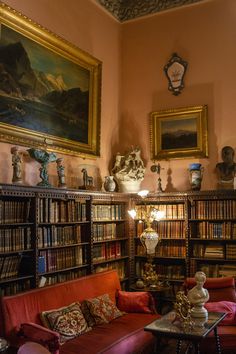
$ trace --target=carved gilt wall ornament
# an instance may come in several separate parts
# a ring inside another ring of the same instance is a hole
[[[175,53],[174,53],[167,64],[164,67],[164,71],[168,79],[168,89],[175,95],[179,95],[184,87],[184,78],[186,70],[188,65],[187,62],[182,59]]]

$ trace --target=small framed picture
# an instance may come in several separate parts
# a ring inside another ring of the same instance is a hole
[[[152,112],[151,115],[151,155],[152,160],[179,158],[202,157],[208,157],[208,143],[207,120],[208,111],[206,105],[196,106],[192,107],[171,109]]]

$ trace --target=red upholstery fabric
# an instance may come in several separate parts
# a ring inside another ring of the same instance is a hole
[[[134,292],[118,291],[117,294],[117,305],[120,310],[129,313],[129,312],[140,313],[152,313],[152,312],[149,305],[150,303],[150,298],[149,293],[145,292]]]
[[[223,319],[225,320],[221,321],[220,325],[236,325],[236,303],[228,301],[221,301],[217,302],[208,302],[205,304],[205,308],[209,311],[214,312],[223,312],[227,313],[227,316]]]
[[[2,298],[2,305],[4,318],[7,319],[4,321],[5,329],[4,334],[7,338],[11,337],[13,329],[15,331],[20,328],[21,323],[32,322],[37,324],[41,324],[41,322],[39,314],[43,311],[51,310],[65,306],[77,301],[81,302],[87,298],[95,297],[103,294],[108,293],[111,299],[115,302],[115,296],[117,289],[120,289],[120,284],[118,276],[114,270],[101,273],[95,274],[88,277],[84,277],[63,283],[58,284],[51,286],[36,289],[23,293],[12,296],[7,296]]]
[[[116,271],[107,271],[90,276],[51,286],[37,289],[17,295],[5,297],[2,300],[6,338],[9,339],[12,345],[19,346],[19,342],[17,335],[17,331],[23,322],[22,331],[28,339],[38,342],[42,341],[49,349],[54,354],[59,354],[59,334],[41,326],[40,318],[39,314],[44,311],[62,307],[77,301],[81,302],[86,299],[96,297],[108,293],[111,299],[115,300],[115,296],[120,287],[120,283]],[[98,325],[93,327],[92,331],[86,333],[67,342],[60,347],[60,354],[96,354],[100,353],[113,354],[121,353],[124,354],[152,354],[155,338],[149,333],[144,331],[142,328],[160,315],[129,313],[112,321],[107,324]]]
[[[205,281],[204,286],[207,290],[208,289],[210,297],[209,301],[211,302],[220,301],[229,301],[236,302],[235,282],[234,278],[230,277],[224,277],[222,278],[207,278],[206,283]],[[188,290],[192,288],[192,287],[196,285],[195,279],[193,278],[187,278],[185,281],[184,285],[186,290]]]
[[[79,337],[67,342],[62,346],[60,348],[60,354],[96,354],[100,353],[113,354],[142,354],[140,353],[151,354],[155,353],[154,352],[155,337],[150,333],[143,331],[144,326],[161,316],[149,314],[141,314],[133,313],[131,314],[127,314],[114,320],[108,324],[99,325],[95,327],[94,326],[92,331],[86,333]]]

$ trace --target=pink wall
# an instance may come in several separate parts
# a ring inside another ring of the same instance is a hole
[[[209,111],[208,129],[209,135],[209,159],[186,159],[166,161],[161,161],[161,165],[164,169],[161,173],[164,188],[166,188],[168,168],[172,171],[168,186],[169,191],[171,186],[177,190],[184,191],[190,188],[187,168],[191,162],[201,162],[205,167],[202,189],[216,189],[216,176],[214,169],[217,162],[221,161],[221,150],[224,145],[231,145],[235,150],[236,146],[236,121],[235,117],[236,105],[236,87],[235,83],[236,71],[236,42],[236,0],[212,0],[161,13],[137,20],[128,22],[122,25],[122,70],[123,79],[122,90],[122,112],[120,128],[120,140],[129,146],[131,144],[140,144],[147,167],[145,178],[143,186],[155,191],[157,184],[157,176],[150,171],[149,113],[157,110],[207,104]],[[167,88],[167,81],[163,69],[174,51],[189,63],[185,78],[185,88],[179,96],[174,96]]]
[[[101,189],[101,181],[109,173],[108,169],[110,161],[113,157],[110,146],[118,145],[119,108],[120,102],[119,96],[120,86],[120,41],[121,27],[119,23],[92,0],[58,0],[54,1],[42,0],[35,1],[29,0],[5,0],[7,4],[43,26],[89,53],[103,62],[102,81],[101,133],[101,157],[96,159],[87,159],[57,154],[58,157],[63,157],[67,179],[67,185],[73,187],[77,187],[82,184],[82,177],[81,168],[86,167],[90,176],[94,176],[96,185]],[[12,175],[10,144],[0,143],[0,165],[5,167],[0,170],[0,183],[11,183]],[[25,156],[24,161],[25,179],[26,184],[33,185],[40,181],[38,169],[39,165]],[[49,170],[51,183],[56,187],[57,181],[56,167],[53,163]],[[25,150],[26,146],[21,148]]]
[[[90,174],[94,176],[98,187],[101,180],[108,174],[117,151],[123,153],[132,145],[140,145],[147,169],[142,186],[155,191],[158,177],[150,171],[149,113],[156,110],[207,104],[209,109],[208,131],[209,135],[209,159],[189,159],[161,161],[163,186],[165,189],[167,182],[167,170],[171,171],[167,190],[174,189],[182,191],[189,189],[189,185],[187,168],[191,162],[198,161],[203,164],[205,169],[202,189],[211,189],[216,187],[215,165],[219,161],[221,148],[226,145],[231,145],[235,150],[236,146],[235,140],[236,122],[234,118],[236,107],[236,89],[234,81],[236,68],[236,30],[235,26],[236,10],[236,0],[208,0],[192,5],[120,24],[96,4],[95,0],[59,0],[55,1],[41,0],[4,0],[12,7],[101,60],[103,64],[101,129],[101,157],[95,160],[78,158],[64,155],[68,186],[76,187],[82,183],[81,168],[86,167]],[[174,51],[189,63],[185,79],[185,88],[179,96],[174,96],[167,90],[167,81],[162,69]],[[5,167],[0,170],[0,183],[10,183],[12,176],[10,144],[1,143],[0,164]],[[25,157],[25,181],[32,186],[39,181],[38,165]],[[50,178],[55,186],[57,182],[55,166],[50,168]]]

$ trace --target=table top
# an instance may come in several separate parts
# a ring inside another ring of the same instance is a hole
[[[157,336],[159,335],[172,338],[177,338],[182,340],[187,339],[191,340],[197,339],[199,340],[204,338],[224,319],[227,314],[218,312],[208,312],[208,319],[203,326],[200,326],[200,322],[192,327],[184,328],[182,324],[179,320],[174,321],[176,317],[175,311],[172,311],[144,327],[144,330],[151,332]],[[197,321],[199,322],[199,318]]]
[[[152,287],[146,286],[142,288],[139,288],[135,285],[137,284],[132,284],[130,287],[131,290],[135,291],[139,291],[154,292],[163,292],[169,290],[170,290],[170,286],[168,285],[158,285],[154,287]]]

